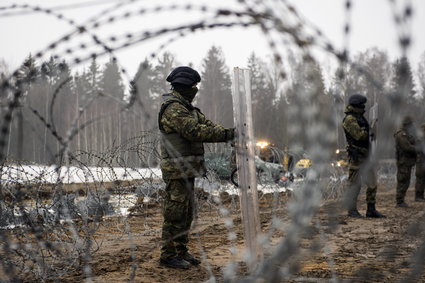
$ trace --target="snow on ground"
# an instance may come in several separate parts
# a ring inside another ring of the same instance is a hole
[[[132,168],[110,167],[65,167],[34,165],[26,165],[18,166],[13,165],[1,167],[0,179],[3,184],[28,183],[54,183],[61,182],[66,184],[73,183],[100,182],[107,182],[141,179],[161,179],[162,175],[159,168]]]
[[[10,166],[4,166],[1,170],[1,180],[3,184],[30,183],[45,183],[47,184],[61,182],[66,184],[73,183],[106,182],[146,179],[153,180],[161,180],[162,176],[160,168],[137,168],[107,167],[63,167],[36,165],[24,165],[20,166],[12,165]],[[216,195],[220,192],[226,191],[230,194],[238,194],[239,189],[229,183],[223,184],[217,181],[204,178],[197,178],[194,186],[202,188],[207,192]],[[280,191],[293,190],[293,188],[280,186],[277,184],[271,183],[264,185],[258,184],[257,188],[265,193]],[[300,182],[296,180],[295,183]]]
[[[116,215],[127,216],[129,213],[129,209],[137,203],[138,196],[144,195],[144,202],[149,202],[153,193],[166,187],[161,178],[162,174],[159,168],[147,168],[93,167],[63,167],[36,165],[12,165],[2,167],[0,173],[0,180],[3,185],[22,183],[44,183],[48,184],[60,182],[67,184],[72,183],[107,182],[130,180],[154,180],[160,182],[154,182],[138,183],[135,193],[119,194],[113,194],[109,195],[108,202],[113,211],[112,214]],[[211,180],[206,178],[196,178],[195,182],[195,186],[202,189],[213,196],[219,196],[220,193],[225,192],[231,195],[238,195],[240,189],[229,182],[223,181],[216,179]],[[302,184],[302,179],[295,179],[293,183],[290,182],[288,186],[282,186],[273,182],[257,185],[257,190],[266,193],[275,193],[288,191],[292,191],[297,188]],[[33,209],[37,206],[29,202],[24,205],[29,210]],[[77,202],[83,199],[76,199]]]
[[[223,183],[219,182],[213,182],[205,178],[197,178],[195,181],[195,187],[203,188],[203,190],[217,197],[220,193],[225,191],[231,195],[239,195],[239,188],[228,182]],[[302,182],[302,179],[295,179],[293,183],[288,186],[282,186],[273,182],[265,184],[257,184],[257,190],[266,193],[293,191],[297,187],[298,187],[300,182]]]

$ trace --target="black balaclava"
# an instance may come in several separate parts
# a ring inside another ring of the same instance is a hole
[[[198,88],[181,84],[173,83],[172,85],[174,90],[178,92],[181,95],[187,100],[191,103],[195,97],[198,91]]]

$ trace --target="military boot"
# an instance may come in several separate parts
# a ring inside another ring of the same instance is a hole
[[[417,193],[416,192],[415,201],[416,202],[425,202],[425,199],[423,194]]]
[[[351,209],[349,210],[347,215],[350,217],[357,218],[362,218],[363,216],[359,213],[357,209]]]
[[[402,207],[405,208],[409,207],[409,205],[403,201],[401,202],[397,202],[396,206],[398,207]]]
[[[190,263],[183,259],[179,257],[174,257],[172,258],[161,258],[160,261],[160,265],[172,268],[183,269],[189,269],[191,265]]]
[[[386,216],[380,213],[380,212],[376,210],[375,205],[376,204],[368,204],[367,207],[366,217],[375,218],[383,218]]]
[[[186,253],[180,256],[183,259],[193,265],[198,265],[202,262],[200,260],[196,258],[192,255],[190,253],[186,252]]]

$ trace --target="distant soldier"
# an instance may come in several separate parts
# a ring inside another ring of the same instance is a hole
[[[416,174],[415,195],[415,201],[424,202],[425,202],[424,194],[425,188],[425,124],[421,124],[421,135],[418,140],[418,145],[416,167]]]
[[[342,124],[345,134],[347,142],[347,151],[349,159],[349,165],[348,190],[346,198],[346,203],[348,211],[348,216],[353,217],[362,217],[357,208],[357,199],[363,183],[367,185],[366,195],[367,207],[366,217],[379,218],[386,217],[375,209],[377,187],[376,174],[374,169],[370,161],[370,143],[369,124],[363,115],[365,111],[365,104],[368,99],[364,96],[359,94],[355,94],[349,97],[349,103],[345,110],[345,116]]]
[[[394,135],[395,139],[397,172],[396,204],[399,207],[408,207],[405,201],[405,196],[408,188],[410,184],[411,174],[412,169],[416,162],[417,154],[417,149],[416,142],[414,125],[413,120],[410,116],[405,116],[402,122],[402,126]]]
[[[204,157],[204,142],[224,142],[234,140],[234,129],[227,129],[208,120],[199,109],[193,106],[192,102],[198,90],[197,85],[201,79],[197,71],[189,67],[181,66],[173,70],[166,79],[172,85],[172,92],[163,96],[164,100],[159,112],[158,121],[161,134],[161,165],[162,177],[166,185],[166,192],[164,204],[164,221],[162,231],[163,245],[161,251],[160,264],[169,267],[186,269],[193,265],[197,265],[201,262],[188,252],[188,235],[194,215],[194,183],[195,177],[205,176],[206,171]]]

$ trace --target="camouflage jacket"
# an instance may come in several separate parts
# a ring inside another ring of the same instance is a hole
[[[417,151],[416,140],[413,134],[412,134],[407,128],[403,127],[394,134],[396,151],[396,159],[399,164],[411,165],[415,164],[417,155]]]
[[[207,119],[201,111],[186,100],[177,92],[174,91],[171,93],[163,95],[164,101],[158,116],[158,122],[161,135],[161,168],[164,179],[171,179],[190,178],[205,175],[206,171],[204,157],[204,153],[203,142],[222,142],[226,141],[226,130],[223,126],[218,125]]]
[[[369,153],[370,140],[369,139],[369,124],[363,115],[365,111],[364,109],[358,108],[348,105],[345,110],[346,115],[343,120],[342,125],[346,138],[348,144],[347,149],[348,154],[351,160],[360,158],[362,159],[366,158]]]

